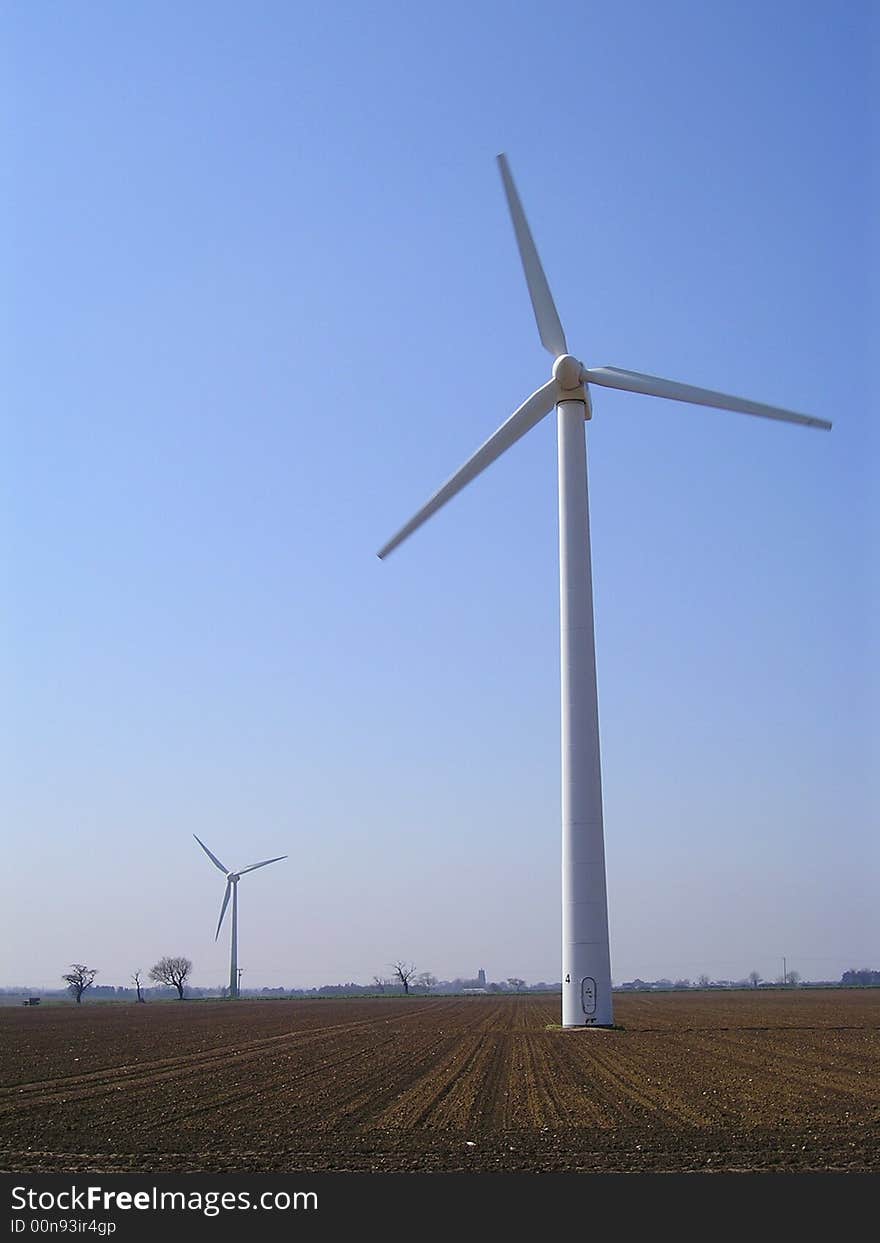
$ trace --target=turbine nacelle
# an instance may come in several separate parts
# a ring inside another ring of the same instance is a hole
[[[557,387],[556,404],[565,401],[579,401],[583,403],[585,420],[589,421],[592,416],[592,407],[589,392],[584,380],[586,370],[583,363],[570,354],[562,354],[555,359],[552,370],[552,375]]]

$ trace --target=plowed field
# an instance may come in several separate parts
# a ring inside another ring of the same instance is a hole
[[[562,1031],[555,996],[426,998],[289,1002],[167,1003],[0,1009],[0,1168],[13,1172],[421,1170],[539,1171],[880,1170],[880,991],[802,991],[622,995],[616,1001],[616,1031]]]

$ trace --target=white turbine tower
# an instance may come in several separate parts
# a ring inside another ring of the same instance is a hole
[[[231,872],[208,848],[194,833],[195,839],[212,862],[226,877],[227,882],[214,941],[217,941],[231,894],[232,898],[230,970],[229,996],[233,998],[239,996],[239,989],[237,965],[237,940],[238,936],[237,915],[237,887],[240,877],[246,873],[288,857],[282,856],[256,863],[237,872]]]
[[[541,342],[554,358],[551,379],[531,395],[378,553],[383,559],[457,493],[556,407],[557,412],[561,646],[562,810],[562,1018],[564,1027],[609,1026],[613,1022],[604,845],[588,504],[585,423],[592,415],[589,388],[591,384],[826,429],[832,425],[825,421],[721,393],[613,367],[588,368],[569,353],[563,329],[504,154],[497,159]]]

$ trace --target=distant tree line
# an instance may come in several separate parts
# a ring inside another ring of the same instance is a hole
[[[880,972],[866,968],[852,969],[844,972],[841,981],[844,985],[857,986],[863,986],[880,985]]]

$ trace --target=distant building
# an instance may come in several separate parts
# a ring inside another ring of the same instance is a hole
[[[484,969],[480,968],[478,971],[477,982],[479,987],[484,988],[486,987],[486,974]]]

